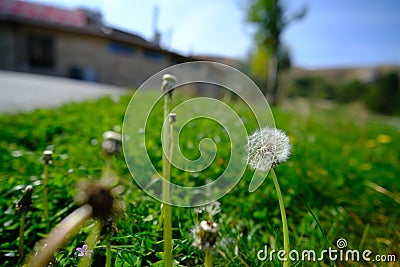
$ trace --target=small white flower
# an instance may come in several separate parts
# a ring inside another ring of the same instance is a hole
[[[290,145],[288,136],[281,130],[276,128],[271,128],[267,127],[256,131],[248,138],[248,143],[246,148],[248,155],[248,163],[250,167],[259,171],[269,171],[270,168],[278,164],[287,160],[290,154],[291,145]]]

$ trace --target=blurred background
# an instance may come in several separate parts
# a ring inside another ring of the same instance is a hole
[[[359,0],[349,2],[342,0],[333,2],[307,1],[229,0],[193,2],[177,0],[167,1],[79,0],[31,0],[27,1],[1,0],[0,5],[0,69],[50,75],[136,88],[154,73],[168,66],[178,63],[196,60],[211,60],[221,62],[240,69],[254,80],[274,104],[293,96],[310,97],[341,102],[361,101],[371,110],[388,114],[398,114],[399,89],[400,39],[398,32],[400,25],[400,3],[394,0],[374,1],[367,2]]]
[[[0,187],[2,215],[0,219],[0,261],[3,266],[16,266],[20,216],[15,206],[27,184],[34,186],[34,207],[27,215],[25,251],[30,252],[36,243],[49,231],[43,219],[43,150],[54,150],[54,162],[49,169],[49,211],[52,228],[77,206],[74,202],[77,182],[83,179],[92,180],[102,176],[104,161],[102,151],[102,136],[105,131],[121,132],[126,110],[134,90],[158,71],[179,63],[203,60],[220,62],[237,68],[252,78],[269,100],[276,126],[288,133],[293,150],[289,161],[276,167],[284,195],[292,246],[297,249],[312,249],[335,248],[338,238],[346,238],[350,249],[370,249],[376,254],[400,257],[400,117],[400,0],[367,1],[269,0],[209,0],[197,1],[175,0],[54,0],[30,1],[0,0]],[[217,266],[267,266],[256,259],[257,252],[266,245],[271,248],[282,248],[280,213],[272,183],[268,179],[254,194],[248,192],[252,174],[248,169],[240,182],[221,201],[221,213],[219,219],[221,241],[214,256]],[[162,260],[162,232],[160,226],[160,204],[136,186],[121,154],[113,159],[112,165],[127,190],[120,195],[125,207],[124,216],[116,222],[118,230],[112,238],[114,266],[143,266],[152,265]],[[175,167],[170,177],[188,185],[203,184],[220,175],[228,164],[232,150],[224,128],[216,121],[199,119],[185,127],[178,143],[189,159],[197,159],[200,155],[199,144],[207,137],[215,141],[218,153],[212,165],[201,173],[182,173]],[[202,252],[192,249],[189,236],[195,217],[190,209],[173,208],[175,258],[182,266],[198,266],[202,264]],[[202,84],[185,96],[174,92],[173,105],[183,102],[194,95],[220,98],[237,112],[250,133],[258,127],[253,119],[254,115],[244,102],[220,88]],[[162,101],[153,108],[147,127],[131,135],[132,140],[146,132],[146,146],[154,166],[161,170],[162,154],[160,135],[162,124]],[[75,249],[83,244],[87,232],[84,228],[75,239],[54,256],[60,266],[76,266],[78,255]],[[217,80],[224,72],[197,68],[191,70]],[[144,101],[134,109],[148,115],[146,107],[150,105]],[[104,250],[96,249],[97,260],[104,263]],[[354,266],[354,262],[335,262],[335,266]],[[326,259],[317,266],[332,266],[332,262]],[[156,79],[157,98],[161,83]],[[177,79],[189,78],[186,72]],[[88,98],[100,98],[93,101],[82,101]],[[203,110],[214,112],[208,105]],[[310,266],[306,261],[297,266]],[[364,266],[373,266],[366,262],[359,263]]]

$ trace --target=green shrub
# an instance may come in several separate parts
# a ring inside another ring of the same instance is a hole
[[[364,99],[366,107],[375,112],[383,114],[394,114],[400,112],[399,102],[400,103],[399,77],[397,73],[392,72],[386,75],[375,84],[374,84],[368,89]]]

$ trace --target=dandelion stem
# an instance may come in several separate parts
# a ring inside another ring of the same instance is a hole
[[[205,251],[205,267],[212,267],[212,260],[211,249],[209,248],[208,247]]]
[[[287,220],[285,210],[282,194],[279,185],[276,175],[273,168],[270,169],[275,188],[277,193],[280,209],[282,222],[283,232],[283,236],[284,246],[285,256],[286,260],[283,262],[283,266],[286,267],[290,266],[289,255],[290,250],[289,235]]]
[[[171,136],[170,129],[166,128],[163,132],[162,139],[162,144],[164,148],[165,153],[163,153],[162,162],[163,179],[162,184],[163,211],[163,224],[164,232],[163,230],[164,246],[164,266],[168,267],[172,266],[172,221],[171,216],[170,195],[170,164],[166,155],[168,155],[170,149],[169,145],[170,145]],[[164,99],[164,120],[170,121],[168,119],[170,111],[170,103],[171,97],[168,92]]]
[[[109,235],[108,235],[106,239],[106,265],[104,266],[108,267],[111,267],[111,243]]]
[[[74,211],[65,218],[49,233],[47,238],[41,241],[39,250],[35,252],[31,257],[28,265],[31,267],[40,267],[45,266],[49,263],[53,256],[54,252],[58,249],[70,238],[75,235],[81,226],[92,216],[93,210],[90,205],[87,204],[79,208]]]
[[[103,174],[103,178],[110,178],[111,176],[111,167],[112,157],[110,155],[106,155],[105,158],[105,165]]]
[[[102,222],[98,219],[96,219],[93,228],[89,233],[85,242],[87,246],[87,251],[91,252],[93,251],[96,244],[99,239],[102,227]],[[78,264],[78,267],[86,267],[90,266],[92,258],[92,253],[88,253],[87,255],[81,257],[81,258]]]
[[[48,213],[48,169],[49,163],[46,161],[44,165],[44,178],[43,185],[44,189],[43,196],[44,217],[45,223],[46,221],[46,227],[48,231],[49,226]]]
[[[27,212],[23,211],[21,213],[21,219],[19,233],[19,261],[21,261],[23,259],[24,255],[24,231],[25,223],[26,213]]]

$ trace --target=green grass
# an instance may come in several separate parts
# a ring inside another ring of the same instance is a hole
[[[277,127],[287,131],[293,144],[292,155],[289,161],[275,168],[286,206],[292,250],[312,249],[318,252],[329,247],[336,249],[336,240],[343,237],[348,241],[348,249],[372,250],[375,254],[395,254],[400,261],[400,153],[399,124],[391,118],[364,115],[348,106],[334,106],[327,109],[315,105],[299,106],[293,105],[289,108],[273,109]],[[77,181],[84,179],[99,179],[104,163],[100,153],[102,132],[122,127],[125,109],[131,97],[126,96],[115,102],[108,98],[77,104],[70,104],[53,110],[38,110],[28,114],[0,116],[0,187],[2,215],[0,219],[0,262],[5,266],[15,266],[17,261],[18,235],[20,216],[14,207],[26,185],[34,185],[34,209],[27,213],[25,230],[25,254],[31,252],[34,244],[46,235],[46,224],[43,220],[43,211],[41,179],[43,172],[42,153],[50,145],[54,146],[54,162],[49,168],[49,215],[52,228],[76,207],[73,201]],[[214,266],[271,266],[269,261],[262,262],[257,259],[257,252],[266,246],[279,249],[283,247],[279,207],[271,178],[267,179],[255,193],[248,193],[251,173],[248,169],[240,182],[229,194],[220,199],[222,212],[215,218],[220,227],[220,238],[213,256]],[[119,197],[124,210],[116,224],[118,231],[111,237],[113,266],[146,266],[161,262],[163,257],[162,229],[159,223],[160,203],[142,192],[132,180],[122,155],[113,160],[113,166],[125,190]],[[199,156],[196,146],[203,135],[220,136],[217,159],[205,173],[196,178],[175,169],[170,176],[182,183],[197,184],[218,176],[226,165],[225,159],[229,156],[229,137],[211,121],[203,121],[182,131],[182,138],[179,142],[188,158],[194,159]],[[172,208],[173,222],[174,258],[183,266],[198,266],[204,263],[202,253],[191,247],[190,230],[198,219],[190,208]],[[90,223],[55,256],[60,266],[75,266],[78,260],[76,248],[82,245],[90,229]],[[154,127],[152,131],[147,129],[149,153],[154,165],[161,169],[161,157],[159,127]],[[93,267],[105,261],[105,241],[101,241],[95,250]],[[322,265],[322,263],[299,262],[299,266]],[[353,266],[354,263],[336,261],[337,266]],[[245,109],[240,109],[244,117],[251,117]],[[157,106],[154,114],[162,113],[162,108]],[[324,263],[329,266],[330,262],[326,259]],[[238,103],[230,103],[234,108]]]

